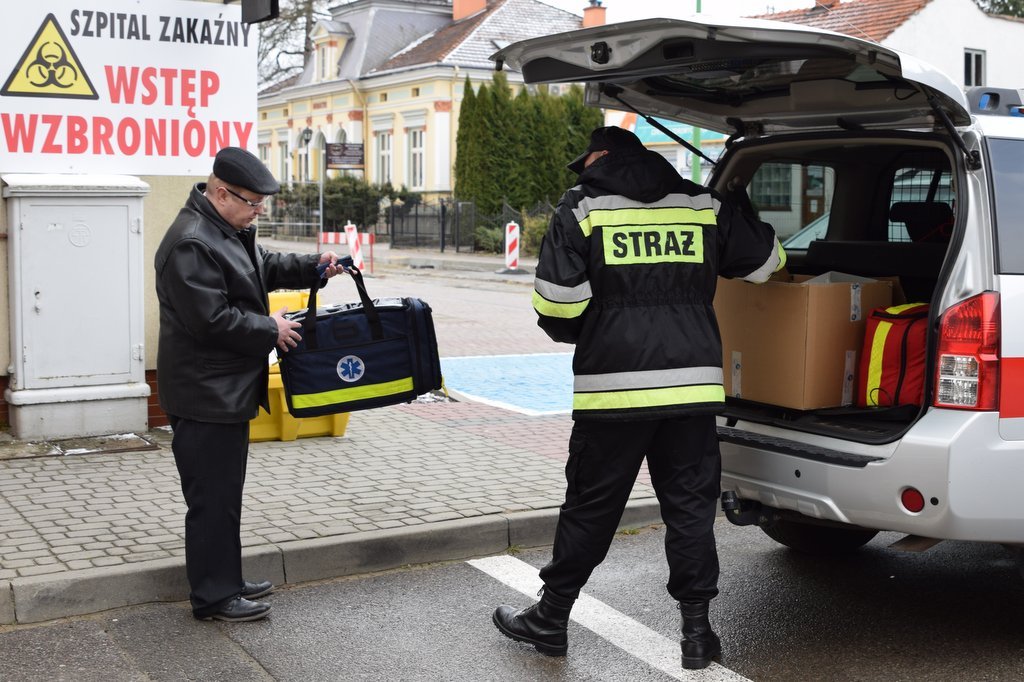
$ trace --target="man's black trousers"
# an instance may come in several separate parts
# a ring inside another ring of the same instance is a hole
[[[569,443],[569,455],[565,470],[567,482],[566,497],[559,514],[551,562],[539,572],[546,587],[563,596],[575,596],[605,557],[645,456],[666,528],[666,554],[669,566],[668,592],[678,601],[710,600],[716,596],[719,566],[713,529],[720,492],[721,462],[713,414],[688,417],[646,421],[575,421]]]
[[[201,618],[212,614],[228,601],[240,594],[243,584],[241,563],[240,520],[248,450],[249,422],[222,424],[197,421],[169,416],[173,432],[172,447],[187,508],[185,523],[186,571],[191,590],[190,599],[194,615]]]

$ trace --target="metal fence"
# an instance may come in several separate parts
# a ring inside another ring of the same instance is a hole
[[[503,240],[504,227],[511,220],[523,225],[525,219],[546,222],[555,209],[548,203],[541,203],[526,211],[518,211],[506,205],[497,215],[482,215],[474,202],[457,201],[446,195],[425,201],[418,199],[406,202],[397,201],[385,202],[375,207],[363,207],[362,215],[377,215],[377,221],[368,225],[359,225],[360,231],[374,234],[377,241],[388,243],[397,248],[422,248],[462,252],[503,250],[497,240]],[[290,193],[287,201],[279,197],[258,223],[259,234],[264,237],[294,240],[316,240],[320,226],[320,201],[316,183],[310,183],[301,191]],[[328,210],[323,228],[325,232],[344,231],[345,217],[333,217]]]

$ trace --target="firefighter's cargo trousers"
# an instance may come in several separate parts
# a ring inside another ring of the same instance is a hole
[[[669,568],[668,593],[678,601],[710,600],[718,594],[719,565],[713,528],[720,491],[721,464],[714,415],[699,415],[687,417],[638,421],[575,420],[569,443],[569,456],[566,465],[567,491],[559,516],[551,561],[539,573],[547,588],[562,596],[575,596],[606,555],[645,456],[666,529],[666,552]]]

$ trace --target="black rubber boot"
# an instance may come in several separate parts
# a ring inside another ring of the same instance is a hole
[[[567,652],[567,630],[569,617],[575,598],[563,597],[544,587],[540,601],[522,610],[506,605],[498,606],[493,615],[493,622],[502,633],[513,640],[532,644],[540,653],[550,656],[565,656]]]
[[[680,602],[679,606],[682,617],[682,638],[681,642],[682,664],[683,669],[704,669],[715,659],[721,659],[721,643],[719,637],[712,631],[708,616],[709,610],[709,604],[706,600],[697,602]]]

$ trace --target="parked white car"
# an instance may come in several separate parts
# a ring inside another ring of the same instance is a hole
[[[587,104],[676,120],[727,134],[731,137],[708,182],[721,193],[745,201],[773,224],[790,217],[797,228],[824,214],[828,226],[788,253],[790,273],[813,275],[835,270],[866,277],[897,276],[908,300],[930,302],[925,404],[909,410],[830,409],[800,410],[729,398],[719,428],[723,460],[723,503],[731,521],[759,525],[772,539],[808,553],[858,549],[882,529],[923,537],[1024,545],[1024,150],[1024,127],[1020,90],[984,88],[965,93],[945,75],[911,57],[859,38],[777,22],[650,19],[531,39],[502,48],[492,59],[523,73],[526,82],[585,82]],[[922,181],[907,195],[915,177]]]

